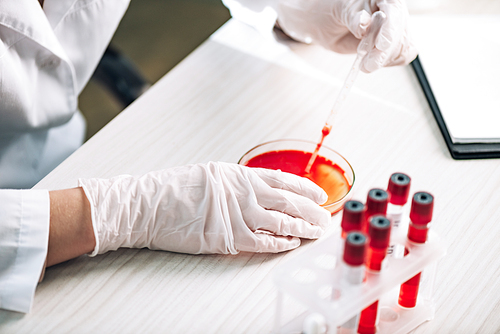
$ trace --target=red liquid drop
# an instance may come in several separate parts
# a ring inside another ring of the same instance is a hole
[[[332,204],[343,198],[349,191],[351,187],[344,175],[344,170],[330,160],[318,155],[315,161],[311,168],[310,172],[306,174],[305,169],[312,154],[308,152],[293,150],[282,150],[280,151],[272,151],[261,154],[250,159],[245,165],[251,167],[259,167],[283,171],[304,177],[306,177],[324,189],[328,196],[328,200],[324,205]]]
[[[330,134],[332,127],[328,125],[325,125],[322,129],[322,139],[323,139],[328,135]]]
[[[305,168],[306,173],[309,173],[312,167],[312,166],[316,160],[319,151],[322,146],[324,140],[326,136],[330,134],[332,126],[326,125],[322,128],[322,136],[310,158]]]

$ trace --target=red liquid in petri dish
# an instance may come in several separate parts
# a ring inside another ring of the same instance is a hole
[[[313,153],[295,150],[280,150],[267,152],[254,157],[244,164],[251,167],[259,167],[279,170],[308,178],[324,189],[328,195],[328,199],[324,206],[337,202],[345,196],[349,191],[351,187],[344,175],[344,170],[331,161],[321,156],[317,157],[308,174],[305,173],[305,169]]]

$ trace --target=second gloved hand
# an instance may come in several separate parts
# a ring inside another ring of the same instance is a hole
[[[140,177],[122,176],[109,179],[79,179],[91,205],[92,221],[97,244],[93,255],[122,247],[155,249],[194,254],[203,253],[235,254],[241,251],[258,252],[279,252],[299,247],[301,238],[315,239],[319,237],[330,220],[330,213],[318,205],[324,203],[328,197],[323,190],[307,179],[278,171],[256,168],[250,168],[234,164],[211,162],[207,164],[191,165],[153,172]]]
[[[361,69],[365,72],[372,72],[382,67],[407,64],[416,58],[417,52],[408,33],[408,12],[403,0],[277,0],[278,21],[281,27],[289,36],[300,41],[309,43],[314,42],[319,44],[328,49],[341,53],[356,53],[359,42],[364,37],[371,22],[371,15],[378,10],[386,14],[386,19],[375,42],[375,48],[366,55],[361,64]]]

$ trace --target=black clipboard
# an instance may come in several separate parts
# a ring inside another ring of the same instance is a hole
[[[418,56],[411,64],[425,95],[431,110],[436,120],[452,157],[457,160],[472,159],[483,159],[500,158],[500,143],[453,143],[445,122],[442,116],[438,105],[426,76],[423,68]]]

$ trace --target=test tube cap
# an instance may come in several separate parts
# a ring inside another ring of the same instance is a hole
[[[385,249],[389,246],[390,240],[391,223],[389,219],[383,215],[374,215],[370,220],[368,230],[368,234],[370,238],[370,247],[375,248],[381,249]]]
[[[357,266],[362,265],[365,261],[366,253],[367,251],[368,239],[366,235],[360,232],[351,232],[346,236],[343,258],[344,262],[352,266]]]
[[[434,201],[434,196],[427,192],[416,192],[413,197],[410,213],[410,219],[413,224],[428,224],[432,220]]]
[[[359,201],[355,200],[350,200],[345,203],[343,210],[343,213],[341,223],[342,230],[346,232],[357,231],[361,231],[363,226],[364,218],[364,204]]]
[[[378,188],[373,188],[368,193],[366,204],[366,210],[368,215],[381,214],[386,214],[388,205],[389,195],[385,190]]]
[[[407,175],[403,173],[393,173],[390,178],[387,191],[390,195],[390,203],[397,205],[404,205],[408,200],[410,190],[411,178]]]

